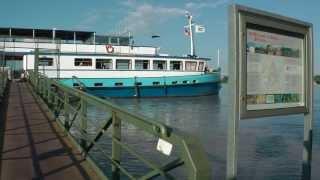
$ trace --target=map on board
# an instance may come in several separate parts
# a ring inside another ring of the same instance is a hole
[[[247,29],[247,91],[246,98],[247,110],[252,110],[271,109],[304,106],[304,72],[303,49],[303,39],[290,36],[251,29]]]

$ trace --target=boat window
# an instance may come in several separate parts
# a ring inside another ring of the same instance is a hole
[[[148,70],[149,68],[149,61],[147,60],[135,60],[135,70]]]
[[[22,61],[23,60],[23,56],[13,55],[5,55],[5,59],[8,60],[21,60]],[[3,40],[1,39],[1,41],[5,41]]]
[[[170,70],[182,70],[182,62],[180,61],[170,61]]]
[[[172,84],[177,84],[179,82],[176,81],[172,81]]]
[[[88,58],[75,58],[74,63],[75,66],[92,66],[92,59]]]
[[[123,46],[128,46],[129,44],[129,37],[120,37],[119,40],[120,45]]]
[[[186,84],[190,81],[185,80],[184,79],[183,84]]]
[[[157,82],[153,82],[153,85],[160,85],[160,82],[156,81]]]
[[[100,87],[103,86],[103,83],[94,83],[95,88],[96,87]]]
[[[199,62],[198,71],[203,71],[204,66],[204,62]]]
[[[188,71],[196,71],[197,69],[196,70],[197,66],[197,62],[191,61],[186,61],[185,64],[185,70]]]
[[[127,59],[117,59],[116,62],[116,69],[119,70],[127,70],[131,69],[131,60]]]
[[[73,87],[79,87],[80,86],[79,83],[73,83]]]
[[[39,66],[53,66],[53,58],[45,57],[40,57],[39,60]]]
[[[96,59],[96,69],[112,69],[112,59]]]
[[[193,80],[192,83],[197,83],[197,80]]]
[[[142,82],[136,82],[135,85],[138,86],[142,85]]]
[[[111,40],[111,44],[118,44],[118,38],[116,37],[111,37],[111,38],[110,42]]]
[[[167,69],[166,66],[166,61],[156,60],[154,60],[153,63],[153,70],[163,70]]]
[[[123,83],[121,82],[117,82],[116,81],[115,86],[123,86]]]

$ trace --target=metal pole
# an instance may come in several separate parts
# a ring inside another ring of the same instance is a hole
[[[309,47],[310,51],[307,53],[310,53],[306,56],[307,58],[306,65],[308,69],[308,77],[306,78],[308,85],[309,89],[306,91],[309,91],[309,97],[307,97],[306,102],[308,102],[309,112],[304,115],[304,133],[303,150],[303,154],[302,175],[302,180],[310,180],[311,178],[311,172],[312,152],[313,131],[313,40],[312,29],[309,31],[311,31],[308,37],[310,41]]]
[[[240,101],[239,92],[239,61],[238,61],[240,56],[238,51],[239,47],[238,37],[239,27],[238,21],[236,21],[237,16],[235,12],[236,10],[232,7],[230,8],[229,33],[229,64],[230,86],[231,84],[230,91],[230,95],[231,113],[228,122],[227,157],[227,172],[226,176],[227,180],[235,180],[237,177],[237,156],[238,136],[240,116],[240,112],[239,105]]]
[[[52,94],[51,90],[52,92],[51,81],[52,80],[48,79],[47,90],[48,90],[47,95],[47,101],[49,106],[53,105],[52,104],[51,105],[52,101],[51,98],[52,100],[51,95]]]
[[[70,110],[69,103],[69,95],[66,91],[64,94],[64,119],[65,117],[64,121],[65,119],[64,125],[66,130],[69,131],[70,127],[70,121],[69,114]]]
[[[38,73],[39,59],[39,50],[40,49],[36,48],[34,54],[34,69],[35,73]]]
[[[304,115],[304,132],[303,151],[303,156],[302,175],[302,180],[310,180],[311,178],[311,169],[312,153],[312,149],[313,131],[313,117],[312,108],[309,113]]]
[[[190,50],[191,56],[195,56],[195,52],[194,41],[193,35],[192,22],[192,16],[190,15],[188,15],[189,30],[190,34]]]
[[[5,72],[5,48],[4,46],[2,53],[2,63],[1,61],[2,65],[1,63],[2,68],[2,72],[1,71],[0,73],[2,73],[3,76],[2,77],[2,81],[1,85],[3,86],[3,88],[1,87],[0,88],[2,88],[2,90],[0,96],[4,95],[2,93],[4,92],[5,84],[5,74],[4,76]]]
[[[73,34],[74,38],[73,36],[74,40],[74,44],[76,44],[76,32],[74,32]]]
[[[55,55],[56,71],[56,78],[59,79],[60,79],[60,61],[61,47],[61,43],[60,41],[56,43],[56,50]]]
[[[6,51],[6,41],[4,41],[4,44],[2,58],[3,56],[2,63],[2,68],[3,70],[2,71],[4,72],[6,64],[6,54],[5,56],[6,52],[5,49]]]
[[[35,83],[37,88],[38,88],[39,78],[38,72],[39,60],[39,50],[40,49],[36,48],[34,54],[34,74],[35,72],[36,81]]]
[[[77,49],[77,45],[76,41],[77,37],[76,36],[76,32],[74,32],[74,44],[76,49],[76,53],[78,53]]]
[[[33,31],[33,40],[35,43],[35,30],[33,28],[32,33]]]
[[[58,109],[59,103],[58,94],[57,90],[58,92],[58,87],[55,87],[54,92],[54,98],[53,102],[54,100],[53,104],[54,102],[53,108],[54,106],[54,114],[56,119],[57,119],[59,115]]]
[[[220,48],[218,48],[217,55],[217,65],[219,69],[220,66]]]
[[[93,37],[93,43],[95,46],[96,42],[96,32],[94,32]]]
[[[112,112],[112,160],[120,164],[121,152],[121,146],[114,140],[121,141],[121,119],[120,119],[117,117],[115,112]],[[120,178],[120,170],[116,165],[112,165],[112,179],[115,180],[119,180]]]
[[[55,43],[56,33],[56,28],[53,28],[52,33],[52,43]]]
[[[230,89],[232,95],[231,106],[232,104],[231,110],[232,114],[229,118],[228,126],[227,153],[227,180],[235,180],[237,176],[237,157],[238,141],[239,123],[240,119],[239,110],[239,103],[237,97],[239,92],[236,88],[237,85],[236,85]],[[232,84],[236,82],[232,80],[231,79]]]
[[[87,142],[85,138],[86,138],[87,134],[87,117],[86,119],[87,115],[87,104],[82,96],[80,101],[81,105],[81,123],[80,121],[81,132],[82,136],[85,136],[81,138],[81,143],[80,141],[81,146],[85,152],[87,147]]]

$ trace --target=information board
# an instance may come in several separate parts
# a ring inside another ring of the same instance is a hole
[[[246,56],[247,76],[246,83],[247,81],[246,90],[246,106],[247,110],[275,109],[279,108],[298,107],[303,107],[305,103],[304,98],[304,60],[303,51],[304,43],[303,35],[296,34],[296,36],[288,35],[284,33],[276,33],[276,30],[266,31],[271,28],[264,28],[266,30],[258,30],[249,26],[246,31],[246,43],[247,49]],[[259,29],[264,29],[261,25]]]
[[[311,49],[311,32],[308,25],[301,24],[297,21],[293,21],[271,14],[252,16],[256,12],[251,13],[243,11],[240,15],[239,22],[238,37],[234,37],[239,43],[235,50],[235,57],[237,65],[239,68],[238,74],[234,74],[235,78],[239,77],[238,95],[240,112],[240,116],[245,119],[259,117],[305,113],[309,111],[310,102],[310,88],[312,84]]]
[[[304,114],[304,129],[303,148],[302,179],[311,180],[311,171],[313,124],[313,49],[313,26],[311,23],[272,13],[261,10],[239,5],[233,5],[230,7],[229,22],[229,68],[230,94],[230,100],[231,110],[228,125],[227,169],[226,179],[231,180],[237,179],[238,149],[239,125],[241,120],[245,119],[294,114]]]

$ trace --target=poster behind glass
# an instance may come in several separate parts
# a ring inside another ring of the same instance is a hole
[[[303,107],[305,103],[304,92],[304,65],[303,38],[269,31],[259,30],[252,28],[247,28],[247,77],[246,106],[247,110],[254,110],[273,109],[295,107]]]

